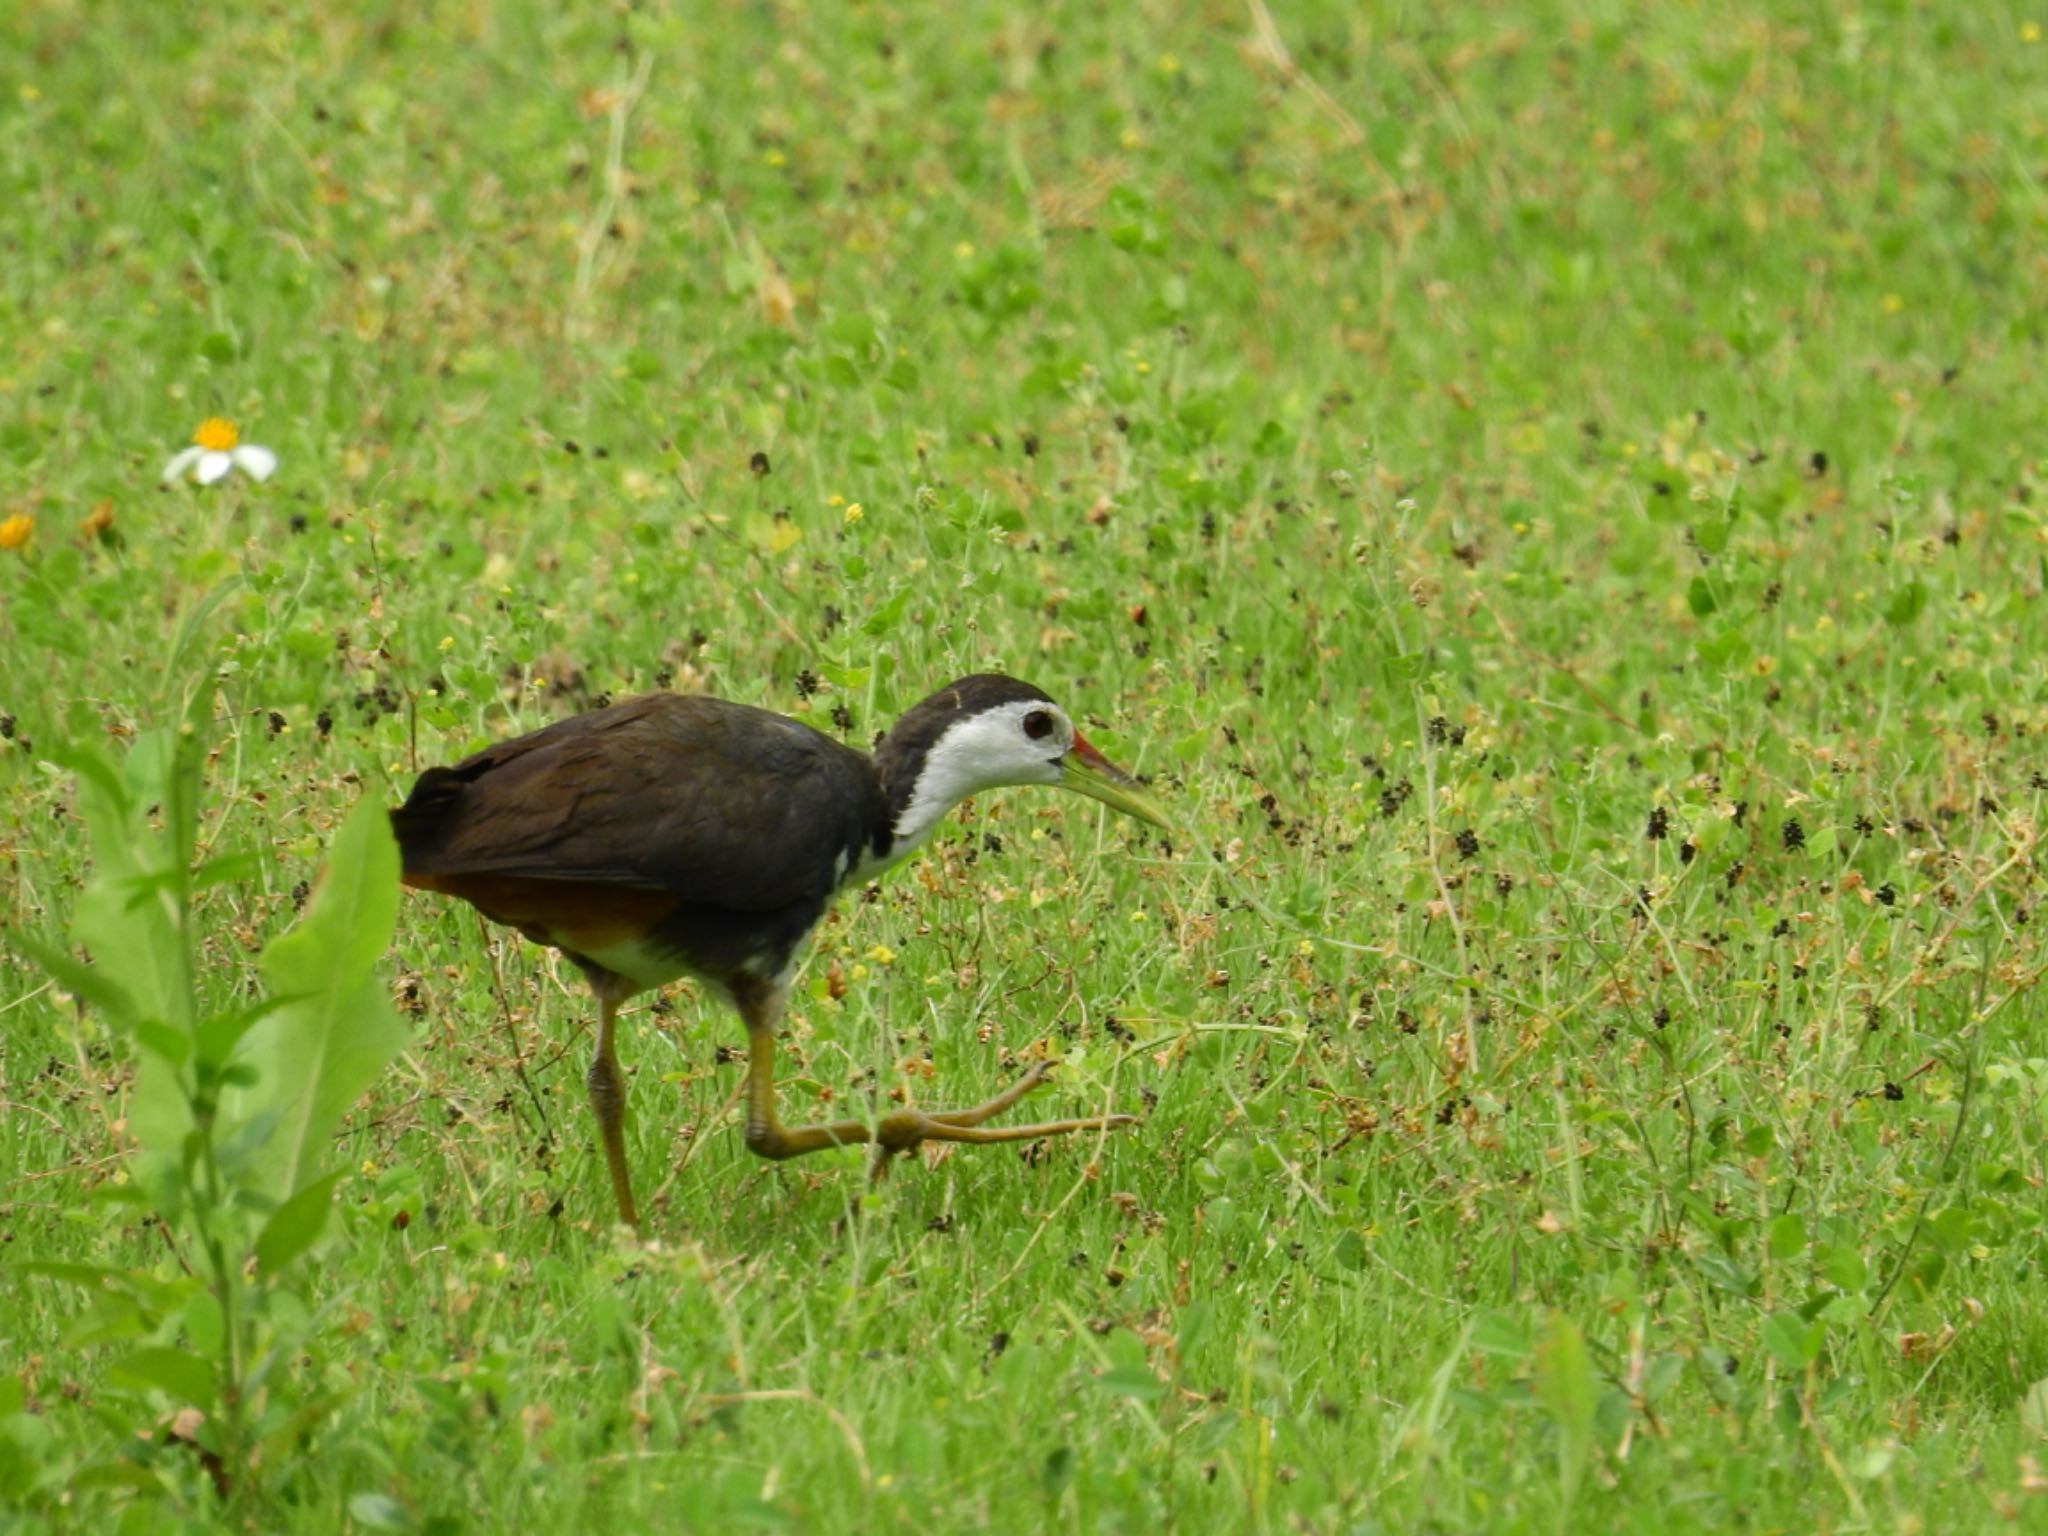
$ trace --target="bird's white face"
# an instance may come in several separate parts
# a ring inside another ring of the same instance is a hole
[[[955,720],[929,749],[917,778],[915,791],[896,825],[892,859],[913,846],[961,799],[1000,786],[1046,785],[1065,788],[1096,799],[1120,811],[1163,826],[1167,820],[1133,780],[1107,761],[1079,732],[1060,708],[1046,701],[1026,699],[1002,704]]]
[[[918,785],[919,799],[931,794],[949,804],[983,790],[1008,785],[1057,785],[1063,781],[1062,761],[1076,742],[1075,727],[1058,707],[1046,702],[1023,700],[1000,705],[954,722],[930,749]]]

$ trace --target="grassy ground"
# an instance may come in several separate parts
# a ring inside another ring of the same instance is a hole
[[[2041,909],[2048,689],[2048,373],[2048,16],[2003,3],[1322,5],[566,7],[529,3],[231,8],[42,1],[0,64],[0,709],[0,922],[55,933],[87,868],[62,744],[116,740],[212,699],[205,842],[258,863],[202,901],[209,989],[237,996],[355,799],[398,800],[414,770],[607,697],[667,684],[797,711],[861,744],[931,685],[988,666],[1037,680],[1172,800],[1185,829],[1159,841],[1082,803],[1019,790],[973,805],[911,867],[831,920],[801,981],[780,1077],[790,1119],[886,1093],[971,1103],[1048,1050],[1066,1063],[1040,1107],[1141,1109],[1142,1127],[1095,1140],[931,1155],[872,1189],[855,1154],[761,1166],[736,1133],[737,1023],[684,986],[632,1013],[632,1155],[652,1205],[647,1246],[616,1232],[580,1086],[592,1012],[571,971],[459,909],[409,898],[388,970],[413,1041],[347,1126],[341,1220],[310,1297],[331,1325],[278,1392],[339,1394],[245,1522],[269,1529],[1960,1530],[2048,1520]],[[128,1100],[126,1049],[12,953],[0,962],[0,1232],[9,1253],[175,1271],[181,1255],[129,1207],[104,1205]],[[11,1278],[0,1320],[0,1410],[29,1527],[213,1519],[200,1465],[165,1451],[153,1501],[109,1475],[151,1402],[108,1381],[67,1290]],[[213,414],[281,456],[270,483],[159,489],[163,461]]]

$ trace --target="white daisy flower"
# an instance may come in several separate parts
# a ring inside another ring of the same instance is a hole
[[[277,456],[272,450],[253,444],[241,443],[237,425],[226,419],[215,417],[203,421],[194,434],[193,444],[176,454],[165,467],[162,478],[167,482],[183,477],[189,470],[200,485],[215,484],[237,467],[258,481],[267,480],[277,467]]]

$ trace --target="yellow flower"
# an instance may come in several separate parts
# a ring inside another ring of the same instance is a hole
[[[867,952],[867,958],[879,965],[885,966],[892,965],[898,956],[887,945],[877,944]]]
[[[268,448],[242,442],[236,424],[215,416],[202,422],[194,434],[192,444],[175,455],[165,466],[162,477],[165,482],[181,478],[190,470],[198,484],[207,485],[223,479],[237,467],[258,481],[267,480],[277,467],[277,455]]]
[[[0,522],[0,550],[17,551],[24,549],[33,535],[35,524],[33,516],[17,513]]]
[[[843,514],[845,523],[850,525],[861,520],[864,514],[864,509],[860,503],[856,502],[848,505]]]

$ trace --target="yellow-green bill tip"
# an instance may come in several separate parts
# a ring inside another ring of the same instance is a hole
[[[1073,746],[1063,759],[1063,787],[1095,799],[1121,812],[1160,827],[1171,827],[1162,807],[1143,790],[1132,777],[1113,765],[1096,749],[1077,734]]]

